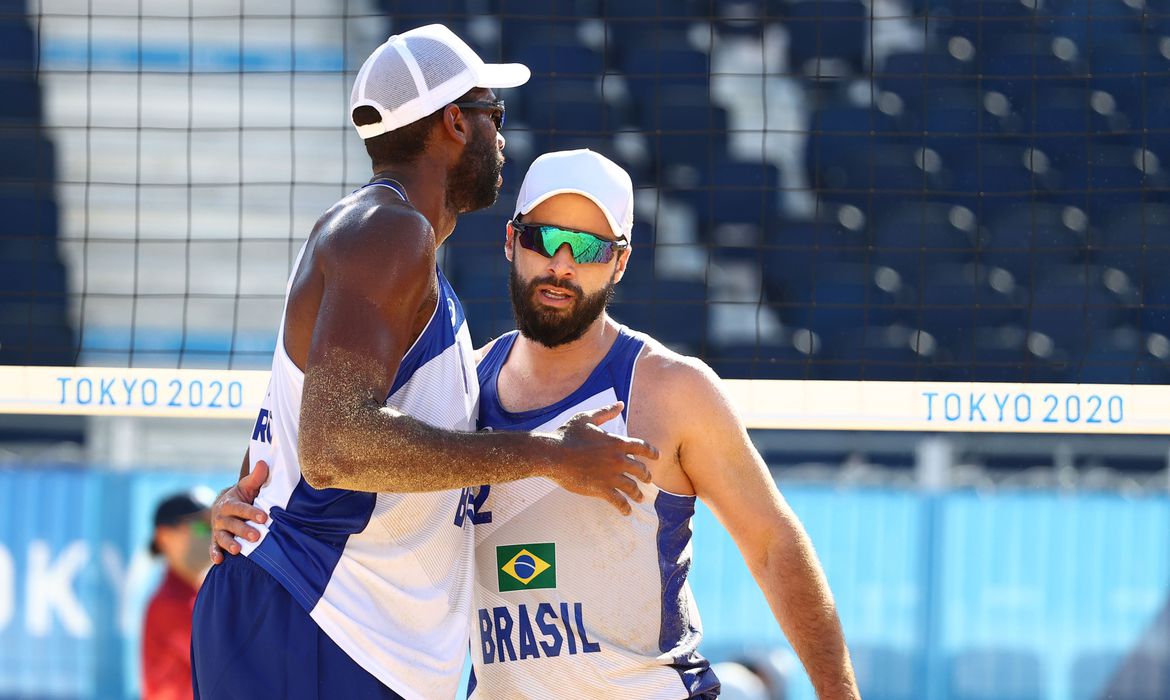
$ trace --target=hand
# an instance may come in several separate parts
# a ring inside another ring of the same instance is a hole
[[[258,540],[259,532],[246,521],[261,523],[267,522],[267,513],[252,505],[268,476],[268,464],[262,460],[257,462],[253,470],[219,495],[211,509],[211,521],[213,533],[210,549],[210,558],[213,565],[223,562],[225,552],[235,555],[240,553],[241,547],[234,537],[239,536],[253,542]]]
[[[651,483],[651,471],[635,457],[658,459],[658,450],[643,440],[609,434],[598,427],[621,414],[624,404],[620,401],[605,407],[575,415],[553,435],[559,443],[549,477],[570,492],[607,500],[625,516],[633,512],[629,500],[642,502],[643,495],[636,479],[646,483]]]

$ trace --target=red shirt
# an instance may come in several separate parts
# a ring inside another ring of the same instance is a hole
[[[143,700],[192,700],[193,696],[190,656],[193,608],[198,590],[168,568],[165,578],[151,600],[147,609],[143,637],[142,662]]]

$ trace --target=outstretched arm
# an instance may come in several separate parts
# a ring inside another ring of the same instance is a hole
[[[855,700],[860,697],[832,595],[811,542],[799,520],[780,493],[716,375],[699,362],[675,365],[670,401],[675,411],[684,411],[688,417],[680,445],[680,464],[695,488],[697,496],[709,506],[734,539],[780,625],[804,665],[820,700]]]

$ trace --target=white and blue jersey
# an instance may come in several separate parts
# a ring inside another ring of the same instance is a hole
[[[469,491],[465,489],[422,493],[371,493],[337,489],[315,489],[306,482],[298,465],[297,444],[304,374],[285,353],[283,331],[278,334],[269,388],[250,440],[251,461],[266,460],[271,475],[255,502],[271,516],[257,544],[241,541],[245,555],[279,581],[322,629],[351,659],[407,699],[453,698],[457,692],[466,648],[472,579],[472,530],[462,517]],[[403,358],[384,404],[440,429],[474,430],[478,395],[473,351],[462,307],[440,271],[438,305],[424,330]]]
[[[669,700],[716,695],[719,684],[705,659],[697,652],[702,627],[687,580],[691,559],[691,523],[696,497],[673,494],[643,483],[644,502],[632,504],[633,514],[624,517],[606,501],[575,495],[542,477],[482,487],[475,496],[476,582],[471,634],[472,700],[495,698],[631,698]],[[479,365],[480,427],[495,430],[555,430],[575,414],[622,400],[629,408],[634,371],[646,338],[623,327],[611,349],[580,388],[554,405],[516,414],[503,409],[497,394],[497,379],[516,339],[516,332],[500,337]],[[627,411],[602,427],[610,433],[626,435]]]

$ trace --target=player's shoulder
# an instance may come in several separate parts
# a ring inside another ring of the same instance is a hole
[[[380,276],[384,273],[402,272],[412,269],[426,276],[433,267],[435,258],[435,232],[426,217],[385,188],[365,188],[345,197],[324,213],[315,226],[311,244],[315,264],[324,268],[339,267],[357,275],[365,268]]]
[[[671,349],[652,337],[641,333],[636,335],[643,341],[643,346],[636,364],[636,378],[644,381],[639,382],[639,394],[649,392],[652,397],[660,398],[663,403],[685,405],[690,401],[706,398],[719,391],[720,379],[710,367],[699,358],[683,354]]]

